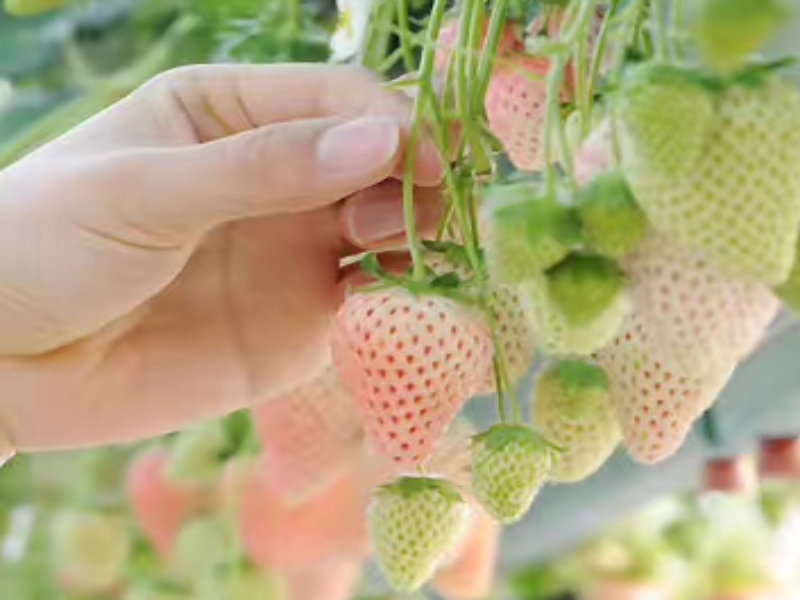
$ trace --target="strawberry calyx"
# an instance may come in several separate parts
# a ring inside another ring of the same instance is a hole
[[[526,446],[533,452],[564,452],[563,448],[554,444],[533,429],[525,425],[513,424],[498,424],[472,437],[473,444],[481,444],[489,454],[501,451],[510,444],[515,443]]]
[[[462,502],[464,501],[456,486],[452,483],[444,479],[431,477],[402,477],[388,484],[379,487],[376,491],[376,495],[390,495],[393,497],[399,497],[411,498],[430,491],[435,491],[453,502]]]

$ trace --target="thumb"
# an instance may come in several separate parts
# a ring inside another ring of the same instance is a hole
[[[215,141],[190,147],[158,151],[149,155],[155,192],[138,199],[149,220],[158,230],[191,233],[205,230],[223,222],[249,217],[306,211],[337,202],[345,197],[372,186],[391,176],[402,157],[403,146],[402,123],[387,117],[366,117],[353,120],[334,118],[293,121],[271,125]]]

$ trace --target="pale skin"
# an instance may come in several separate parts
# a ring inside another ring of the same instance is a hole
[[[329,326],[355,274],[339,265],[344,256],[396,244],[404,235],[399,175],[403,172],[411,119],[411,101],[357,68],[308,65],[189,67],[164,74],[95,118],[0,173],[0,423],[2,455],[126,442],[162,434],[260,402],[312,376],[327,363]],[[417,216],[423,228],[437,224],[441,160],[432,144],[422,144],[415,159]]]

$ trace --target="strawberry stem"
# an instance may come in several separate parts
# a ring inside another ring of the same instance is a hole
[[[496,0],[492,8],[488,29],[488,34],[484,52],[481,54],[477,71],[477,87],[474,110],[478,114],[482,114],[485,99],[490,81],[491,74],[494,66],[500,43],[507,19],[509,0]]]
[[[650,16],[652,24],[655,46],[655,55],[658,60],[665,61],[668,59],[669,53],[668,41],[669,37],[668,35],[664,0],[650,0]]]
[[[408,244],[413,263],[412,277],[416,281],[423,281],[426,273],[422,253],[422,248],[418,234],[414,209],[415,173],[415,164],[418,146],[421,135],[421,129],[428,97],[426,93],[418,93],[414,101],[413,118],[405,160],[405,170],[403,182],[403,202]],[[418,72],[418,81],[427,82],[432,79],[435,55],[435,47],[445,16],[447,5],[447,0],[435,0],[427,32],[426,44],[423,50],[421,62]]]
[[[397,1],[398,18],[401,24],[398,34],[400,42],[400,48],[402,55],[406,72],[411,72],[415,71],[417,67],[408,26],[410,22],[409,3],[410,0],[394,0]]]

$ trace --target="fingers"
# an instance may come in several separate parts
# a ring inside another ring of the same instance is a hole
[[[303,212],[331,204],[387,179],[402,159],[403,137],[398,123],[390,118],[367,117],[350,121],[334,118],[287,122],[247,132],[207,144],[155,152],[145,159],[150,168],[143,170],[149,181],[137,198],[140,219],[161,231],[197,234],[223,222],[249,217]],[[154,193],[146,193],[149,186]]]
[[[131,100],[134,105],[143,98],[152,106],[170,106],[186,119],[198,142],[212,141],[274,124],[298,120],[332,118],[352,119],[367,116],[380,116],[395,119],[407,133],[412,120],[412,101],[403,94],[386,89],[375,75],[365,69],[349,66],[288,64],[284,65],[217,65],[184,67],[167,72],[142,88]],[[442,178],[442,165],[436,146],[430,142],[420,145],[414,170],[419,183],[437,184]]]
[[[374,187],[366,189],[347,199],[342,205],[341,212],[342,227],[346,240],[356,248],[373,250],[393,247],[403,243],[406,230],[403,200],[403,185],[399,181],[387,180]],[[414,188],[414,212],[419,236],[430,239],[436,232],[443,215],[443,201],[441,188]]]

